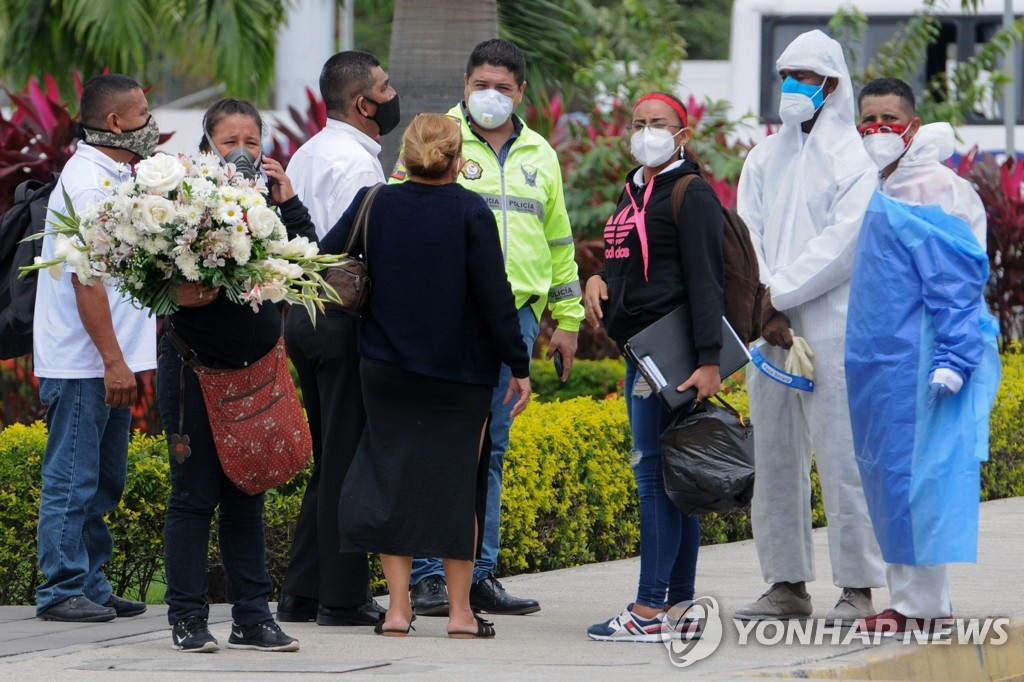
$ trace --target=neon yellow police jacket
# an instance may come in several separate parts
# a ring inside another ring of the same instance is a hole
[[[576,333],[585,316],[581,302],[582,294],[575,257],[575,247],[564,200],[561,170],[556,153],[542,136],[531,130],[517,117],[518,135],[506,152],[503,166],[494,150],[472,131],[461,103],[447,113],[461,121],[465,164],[458,180],[461,185],[475,192],[485,200],[495,215],[507,274],[518,307],[529,304],[539,320],[547,304],[559,329]],[[399,162],[391,176],[391,182],[405,180],[406,169]]]

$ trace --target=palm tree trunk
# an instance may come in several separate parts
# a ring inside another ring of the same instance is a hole
[[[392,84],[401,97],[402,122],[397,129],[384,138],[381,162],[388,173],[397,158],[402,132],[415,115],[421,112],[445,112],[463,98],[463,78],[466,62],[474,46],[480,42],[498,36],[497,0],[396,0],[394,12],[388,73]]]

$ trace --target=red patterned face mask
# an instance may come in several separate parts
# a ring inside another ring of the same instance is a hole
[[[905,135],[911,124],[883,123],[876,123],[859,126],[858,130],[862,136],[865,149],[880,170],[883,170],[896,161],[904,154],[910,142]]]
[[[862,137],[882,133],[894,133],[903,136],[911,124],[885,123],[874,123],[872,124],[865,124],[858,127],[858,131]]]

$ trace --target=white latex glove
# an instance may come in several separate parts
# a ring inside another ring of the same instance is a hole
[[[793,343],[787,354],[784,370],[788,373],[795,375],[813,379],[814,374],[811,359],[815,355],[804,338],[797,336],[790,330],[793,337]]]
[[[929,384],[939,384],[945,386],[952,395],[957,394],[963,385],[964,381],[961,375],[954,370],[944,367],[940,367],[933,371],[929,380]]]

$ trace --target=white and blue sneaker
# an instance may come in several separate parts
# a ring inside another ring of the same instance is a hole
[[[679,638],[679,633],[675,632],[666,622],[663,612],[650,619],[643,618],[632,611],[634,604],[630,603],[623,612],[607,621],[590,626],[587,631],[588,637],[598,641],[644,642],[658,643]]]
[[[690,602],[684,602],[686,608],[680,608],[683,604],[677,604],[666,611],[665,616],[666,627],[671,629],[674,633],[673,638],[684,640],[700,639],[702,632],[702,626],[699,619],[690,614],[689,607]]]

